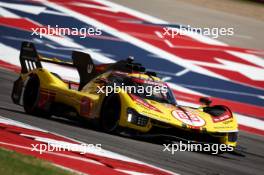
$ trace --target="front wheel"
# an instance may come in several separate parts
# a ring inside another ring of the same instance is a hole
[[[121,108],[121,103],[120,98],[118,94],[112,94],[110,95],[104,99],[101,110],[100,123],[100,128],[104,131],[108,133],[118,133],[119,129],[120,129],[119,124]]]

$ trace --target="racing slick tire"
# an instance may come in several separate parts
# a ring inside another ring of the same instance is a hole
[[[47,118],[51,116],[49,112],[47,111],[42,110],[38,108],[38,105],[40,93],[40,82],[38,76],[34,75],[31,75],[26,84],[25,89],[23,95],[23,105],[25,112],[31,115],[33,115]]]
[[[121,108],[121,103],[119,95],[114,93],[106,97],[105,98],[103,102],[101,110],[101,114],[99,122],[99,125],[100,129],[107,133],[118,133],[120,130],[119,124]]]

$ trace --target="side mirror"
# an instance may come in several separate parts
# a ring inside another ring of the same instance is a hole
[[[209,105],[213,102],[207,97],[202,97],[199,99],[200,103],[204,104],[206,106],[211,106]]]

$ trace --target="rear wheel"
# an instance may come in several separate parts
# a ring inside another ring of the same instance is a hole
[[[45,111],[42,110],[38,108],[38,105],[40,93],[40,83],[39,79],[36,75],[32,75],[27,82],[26,86],[25,87],[23,98],[23,104],[25,112],[29,114],[44,117],[50,117],[50,116],[49,112]]]
[[[111,94],[110,96],[106,97],[103,103],[101,110],[100,124],[100,128],[104,131],[110,133],[118,133],[119,129],[120,129],[119,124],[120,117],[121,105],[120,99],[118,94]]]

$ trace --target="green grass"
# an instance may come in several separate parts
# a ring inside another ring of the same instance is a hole
[[[3,149],[0,148],[0,174],[3,175],[76,175],[76,174],[57,167],[46,161],[38,159],[34,157],[25,155],[11,151]]]

